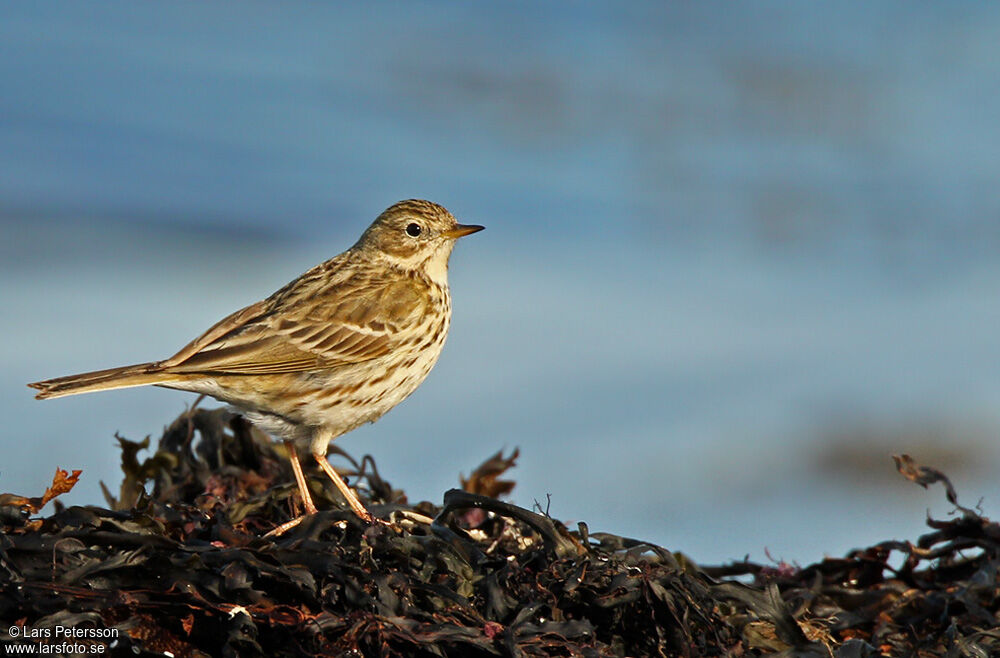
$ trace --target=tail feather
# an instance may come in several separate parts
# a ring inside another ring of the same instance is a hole
[[[28,386],[39,390],[35,399],[47,399],[104,390],[110,390],[162,383],[184,379],[183,375],[179,375],[165,372],[159,364],[152,362],[148,363],[72,375],[28,384]]]

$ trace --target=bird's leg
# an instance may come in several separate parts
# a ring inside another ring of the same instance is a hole
[[[313,435],[311,443],[311,451],[315,460],[335,485],[346,500],[355,514],[362,520],[370,524],[374,524],[378,521],[370,514],[354,493],[332,467],[327,460],[326,455],[330,442],[339,435],[327,428],[318,427]]]
[[[305,510],[303,514],[289,521],[278,526],[267,533],[265,537],[279,536],[288,530],[300,524],[305,517],[318,511],[313,501],[310,493],[298,458],[296,449],[293,441],[284,441],[299,490]]]
[[[302,499],[303,505],[305,509],[305,514],[314,514],[318,511],[311,497],[301,465],[297,455],[297,452],[293,441],[287,440],[284,443],[288,451],[291,464]]]
[[[368,523],[374,523],[375,519],[366,509],[354,493],[336,472],[327,460],[326,455],[318,452],[312,452],[316,461],[333,482],[344,497],[356,515],[364,521]]]

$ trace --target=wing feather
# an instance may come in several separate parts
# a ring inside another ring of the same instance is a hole
[[[362,362],[386,355],[401,344],[398,330],[418,324],[425,316],[428,306],[428,284],[418,280],[374,277],[368,272],[318,285],[315,276],[302,278],[263,301],[234,313],[210,329],[163,364],[170,372],[246,375],[292,373]]]

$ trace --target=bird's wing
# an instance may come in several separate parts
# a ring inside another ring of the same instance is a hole
[[[419,323],[428,309],[426,285],[414,279],[392,280],[368,276],[354,276],[340,281],[323,283],[304,277],[267,299],[231,315],[214,326],[163,364],[170,372],[245,375],[290,373],[360,362],[384,356],[402,344],[410,335],[400,336],[400,329]]]

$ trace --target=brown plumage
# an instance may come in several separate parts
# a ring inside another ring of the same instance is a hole
[[[312,454],[360,517],[370,521],[371,517],[325,459],[330,440],[363,424],[377,419],[415,390],[436,362],[448,332],[451,310],[446,268],[455,239],[483,228],[460,225],[446,209],[429,201],[413,200],[398,202],[380,215],[351,249],[315,267],[265,299],[228,316],[166,360],[57,378],[31,384],[40,399],[145,385],[155,385],[207,394],[240,408],[252,422],[286,441],[307,514],[315,511],[294,449],[308,444]],[[283,531],[300,521],[301,517],[277,529]]]

